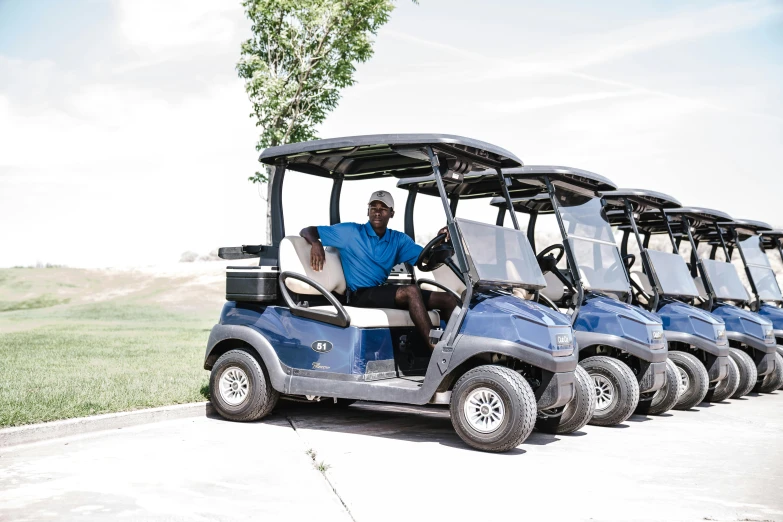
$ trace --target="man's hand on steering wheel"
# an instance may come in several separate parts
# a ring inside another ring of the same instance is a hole
[[[445,226],[439,230],[437,235],[445,234],[445,240],[442,242],[449,242],[450,240],[450,234],[447,226]]]

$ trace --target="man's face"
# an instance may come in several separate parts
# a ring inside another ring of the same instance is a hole
[[[374,201],[368,205],[368,215],[370,223],[374,228],[386,228],[391,217],[394,217],[394,210],[389,208],[383,203],[379,201]]]

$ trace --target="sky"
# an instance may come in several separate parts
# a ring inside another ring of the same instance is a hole
[[[357,66],[356,85],[344,90],[340,104],[319,129],[320,137],[399,132],[434,132],[456,134],[487,141],[510,150],[528,164],[564,165],[598,172],[621,187],[653,189],[673,195],[684,204],[721,209],[735,217],[762,220],[782,228],[783,151],[783,2],[772,0],[731,2],[683,1],[566,2],[421,0],[418,5],[402,0],[376,38],[374,58]],[[259,168],[255,146],[259,132],[250,116],[251,107],[235,69],[241,43],[251,31],[239,2],[220,0],[30,0],[0,0],[0,267],[49,263],[80,267],[135,266],[177,262],[185,250],[205,254],[218,247],[262,243],[265,238],[265,203],[247,178]],[[284,199],[287,233],[328,221],[328,181],[288,173]],[[379,188],[392,189],[400,208],[391,228],[402,229],[404,197],[391,180],[346,183],[341,210],[343,221],[364,221],[368,194]],[[442,227],[442,211],[434,200],[417,205],[418,234]],[[490,220],[494,214],[484,202],[470,202],[458,214]]]

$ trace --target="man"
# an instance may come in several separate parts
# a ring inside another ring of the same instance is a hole
[[[392,195],[385,191],[372,192],[368,205],[368,222],[364,224],[352,223],[342,223],[331,226],[310,226],[301,230],[300,234],[311,246],[311,267],[316,271],[322,270],[325,259],[324,246],[332,246],[339,250],[348,289],[346,297],[350,306],[373,308],[395,308],[408,310],[416,329],[430,348],[429,333],[432,327],[427,310],[439,309],[441,318],[447,322],[458,303],[454,297],[444,292],[421,291],[417,285],[384,285],[393,266],[399,263],[415,264],[422,249],[405,234],[387,227],[389,221],[394,215],[394,203]],[[446,226],[438,233],[448,233]]]

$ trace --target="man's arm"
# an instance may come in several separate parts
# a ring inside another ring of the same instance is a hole
[[[320,240],[320,235],[316,226],[311,226],[302,229],[300,232],[300,236],[304,238],[311,246],[311,268],[316,271],[320,271],[323,269],[325,258],[325,252],[322,244]]]

